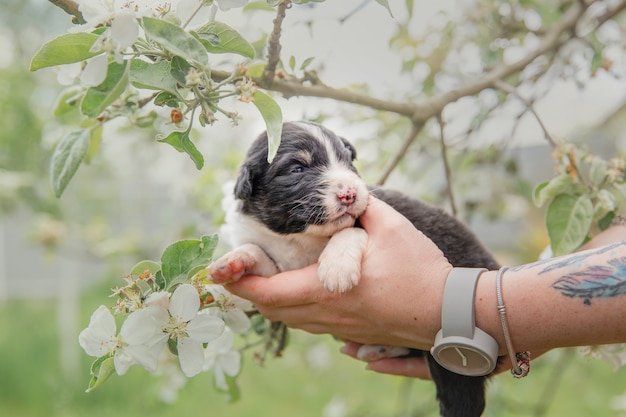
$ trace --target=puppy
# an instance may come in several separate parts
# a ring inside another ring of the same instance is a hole
[[[389,204],[406,217],[438,246],[454,266],[498,269],[498,264],[470,231],[456,219],[441,210],[393,191],[368,188],[360,178],[353,164],[357,152],[349,142],[320,125],[306,122],[284,123],[281,143],[273,162],[267,163],[267,133],[260,135],[250,148],[242,165],[232,194],[225,199],[226,221],[221,234],[228,237],[235,249],[208,266],[208,274],[215,283],[224,283],[236,280],[246,274],[270,276],[282,271],[296,269],[318,262],[318,276],[326,289],[343,293],[359,283],[362,256],[367,242],[367,234],[362,228],[354,227],[358,218],[365,210],[370,193]],[[383,346],[366,347],[359,352],[360,357],[413,355],[425,356],[436,385],[441,415],[445,417],[467,417],[480,416],[484,409],[484,377],[467,377],[450,372],[439,365],[428,352]]]

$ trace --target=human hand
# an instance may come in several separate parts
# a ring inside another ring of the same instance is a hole
[[[359,220],[368,234],[368,241],[362,264],[362,278],[358,286],[345,293],[335,293],[325,290],[317,277],[317,264],[299,270],[286,272],[270,277],[249,276],[227,286],[229,291],[253,302],[262,314],[270,320],[281,321],[294,328],[299,328],[312,333],[329,333],[343,340],[349,340],[365,344],[384,344],[428,350],[433,344],[435,336],[440,326],[441,300],[446,277],[452,267],[439,249],[404,217],[382,201],[371,197],[366,211]]]
[[[384,357],[384,355],[377,359],[367,361],[366,369],[379,373],[416,378],[427,380],[431,379],[429,368],[424,356],[390,357]],[[341,349],[342,353],[355,359],[362,360],[358,356],[358,352],[362,345],[354,342],[346,341]],[[506,373],[511,370],[512,364],[508,355],[499,358],[497,366],[493,373],[495,375],[505,372]],[[546,350],[541,350],[539,351],[533,351],[531,355],[534,360],[548,351]]]

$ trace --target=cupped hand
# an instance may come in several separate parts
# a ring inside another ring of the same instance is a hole
[[[428,350],[433,344],[435,335],[440,326],[441,299],[446,276],[452,267],[434,243],[415,228],[406,218],[378,199],[371,198],[367,209],[360,219],[362,225],[368,234],[368,242],[362,264],[362,277],[359,285],[344,293],[334,293],[323,288],[317,276],[317,264],[299,270],[284,272],[271,277],[249,276],[227,286],[229,291],[253,302],[262,314],[270,320],[281,321],[292,327],[318,334],[329,333],[341,339],[366,344],[384,344]]]

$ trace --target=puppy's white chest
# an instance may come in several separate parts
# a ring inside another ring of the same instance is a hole
[[[270,230],[260,222],[248,216],[242,215],[237,209],[236,204],[227,209],[226,221],[222,229],[221,235],[229,238],[230,245],[235,248],[244,244],[251,243],[256,245],[263,249],[274,262],[280,271],[294,270],[317,262],[320,255],[329,241],[328,237],[310,236],[299,234],[281,235]]]

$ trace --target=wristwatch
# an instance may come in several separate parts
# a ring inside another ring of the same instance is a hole
[[[442,305],[442,328],[437,334],[431,353],[435,360],[442,366],[452,372],[468,376],[480,376],[490,374],[496,367],[499,348],[497,341],[475,325],[474,312],[474,301],[477,282],[479,277],[487,269],[475,268],[453,268],[449,274],[445,284]]]

